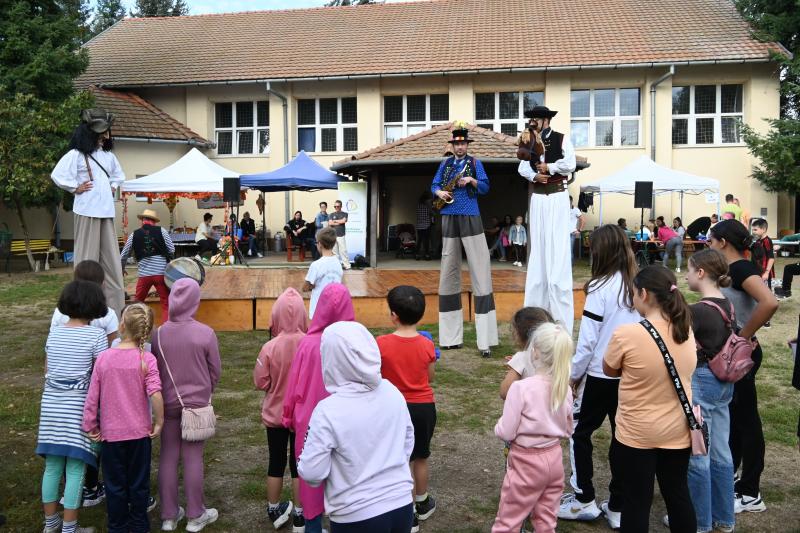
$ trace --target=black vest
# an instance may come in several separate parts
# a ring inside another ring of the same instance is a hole
[[[145,225],[133,232],[133,248],[135,256],[138,262],[147,257],[162,256],[167,260],[170,261],[170,255],[167,249],[163,236],[161,227],[154,225]]]
[[[553,163],[563,158],[564,156],[563,147],[563,139],[564,135],[551,129],[549,137],[542,136],[542,141],[545,147],[545,163]],[[538,161],[531,159],[530,162],[531,166],[535,171],[535,165]]]

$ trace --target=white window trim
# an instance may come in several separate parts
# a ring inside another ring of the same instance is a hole
[[[576,91],[589,91],[590,105],[589,116],[571,116],[571,122],[589,122],[588,140],[589,144],[580,146],[576,144],[575,148],[599,148],[603,149],[620,148],[625,149],[642,147],[642,91],[641,87],[634,87],[627,86],[623,87],[612,87],[597,89],[572,89],[571,92]],[[614,116],[595,116],[595,99],[594,95],[596,90],[614,90]],[[639,115],[620,115],[620,91],[625,89],[637,89],[639,92]],[[605,122],[610,120],[613,121],[613,137],[611,145],[596,145],[596,122]],[[621,125],[622,121],[632,121],[634,120],[638,121],[638,138],[636,144],[627,144],[623,145],[621,142]]]
[[[409,127],[421,127],[423,131],[442,124],[446,124],[450,120],[442,120],[432,121],[430,117],[430,96],[448,95],[448,118],[449,116],[449,93],[433,93],[431,94],[425,94],[425,121],[408,121],[407,116],[407,96],[421,96],[418,94],[406,95],[402,95],[402,120],[398,122],[383,122],[383,143],[388,143],[386,132],[387,127],[401,127],[402,129],[400,136],[397,140],[402,139],[408,136]],[[382,98],[401,96],[386,94]],[[383,117],[386,114],[382,113]]]
[[[226,100],[213,102],[214,108],[214,141],[217,147],[219,146],[218,137],[218,132],[231,132],[232,138],[232,142],[231,147],[232,153],[228,154],[220,154],[215,147],[215,157],[221,158],[244,157],[269,157],[271,150],[271,138],[265,149],[264,153],[258,152],[259,137],[258,136],[260,131],[265,131],[270,132],[269,119],[266,126],[258,126],[257,102],[264,101],[266,103],[269,114],[269,100],[262,100],[242,99],[240,100]],[[253,127],[237,128],[236,123],[237,113],[236,108],[238,103],[248,102],[251,103],[253,116]],[[230,103],[232,107],[232,118],[231,127],[225,128],[218,128],[216,124],[216,105]],[[238,132],[243,132],[250,131],[254,134],[253,143],[254,152],[238,154]]]
[[[358,98],[351,96],[335,97],[337,102],[337,124],[320,124],[320,99],[330,99],[334,97],[312,98],[299,98],[296,100],[314,100],[315,104],[315,124],[296,124],[297,132],[297,150],[300,151],[299,140],[299,129],[315,128],[315,144],[314,151],[306,153],[323,155],[338,154],[350,154],[357,153],[359,149],[345,151],[343,147],[344,143],[343,134],[343,130],[347,128],[358,128],[358,123],[341,123],[342,115],[342,98]],[[321,151],[321,129],[336,129],[336,150],[332,151]]]
[[[518,91],[499,91],[494,92],[494,119],[475,119],[476,125],[491,124],[493,132],[501,132],[501,124],[516,124],[518,132],[523,131],[528,121],[524,116],[524,93],[528,92],[535,93],[540,93],[544,96],[544,90],[522,90]],[[500,93],[515,93],[518,95],[518,119],[499,119],[500,109]],[[477,118],[477,107],[474,114]],[[486,93],[474,93],[477,94],[488,94]]]
[[[700,86],[707,85],[714,85],[715,89],[716,113],[694,113],[695,89],[696,85],[682,85],[678,84],[673,87],[687,87],[690,89],[689,106],[689,114],[672,114],[671,119],[687,119],[687,144],[673,144],[674,147],[718,147],[743,146],[746,144],[741,139],[741,132],[739,142],[722,142],[722,118],[739,118],[741,123],[744,124],[743,116],[744,114],[744,84],[700,84]],[[721,89],[722,85],[742,85],[742,112],[724,113],[721,110]],[[696,119],[701,119],[704,118],[714,118],[714,138],[712,143],[696,143]],[[670,124],[672,129],[672,120]]]

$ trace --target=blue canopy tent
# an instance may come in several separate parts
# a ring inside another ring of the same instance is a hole
[[[294,159],[279,169],[267,173],[241,175],[241,185],[247,187],[265,192],[274,192],[291,190],[310,191],[325,189],[336,189],[339,181],[346,181],[346,178],[328,170],[308,156],[304,151],[300,151]]]

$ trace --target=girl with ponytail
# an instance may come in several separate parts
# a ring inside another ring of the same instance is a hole
[[[149,520],[147,514],[151,457],[151,440],[160,434],[164,420],[164,412],[159,373],[155,357],[145,350],[145,342],[150,336],[153,324],[153,312],[146,304],[136,303],[124,309],[120,323],[120,343],[100,354],[96,361],[84,409],[82,429],[95,441],[104,443],[101,458],[105,482],[109,531],[149,531]]]
[[[492,533],[517,533],[526,517],[531,516],[536,532],[550,533],[555,531],[559,502],[564,483],[560,439],[569,437],[573,432],[572,407],[572,395],[569,384],[573,344],[571,336],[561,324],[543,323],[535,330],[527,349],[536,372],[533,376],[511,384],[505,402],[502,416],[495,427],[495,434],[504,441],[511,441],[507,471],[502,487],[499,507]]]
[[[651,506],[656,476],[669,516],[669,526],[672,532],[697,532],[695,513],[689,494],[687,476],[691,446],[689,426],[659,346],[642,323],[619,326],[613,333],[603,360],[604,371],[608,376],[620,377],[618,406],[616,416],[616,431],[611,444],[611,461],[618,466],[622,497],[621,532],[649,531]],[[650,322],[666,346],[690,403],[692,399],[689,384],[696,365],[696,353],[689,306],[678,288],[674,273],[661,265],[646,267],[634,277],[633,303],[638,313]]]

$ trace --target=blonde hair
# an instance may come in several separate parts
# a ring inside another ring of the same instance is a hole
[[[573,341],[571,336],[561,324],[551,323],[543,323],[537,327],[532,336],[529,348],[533,358],[534,350],[538,357],[534,361],[534,365],[541,369],[551,377],[552,386],[551,393],[551,408],[554,413],[566,400],[569,384],[573,351]]]
[[[144,346],[151,333],[154,321],[154,317],[152,309],[144,303],[135,303],[128,306],[123,310],[121,318],[124,325],[124,339],[133,341],[138,345],[140,352],[141,365],[143,374],[147,373],[148,369],[144,359]]]

